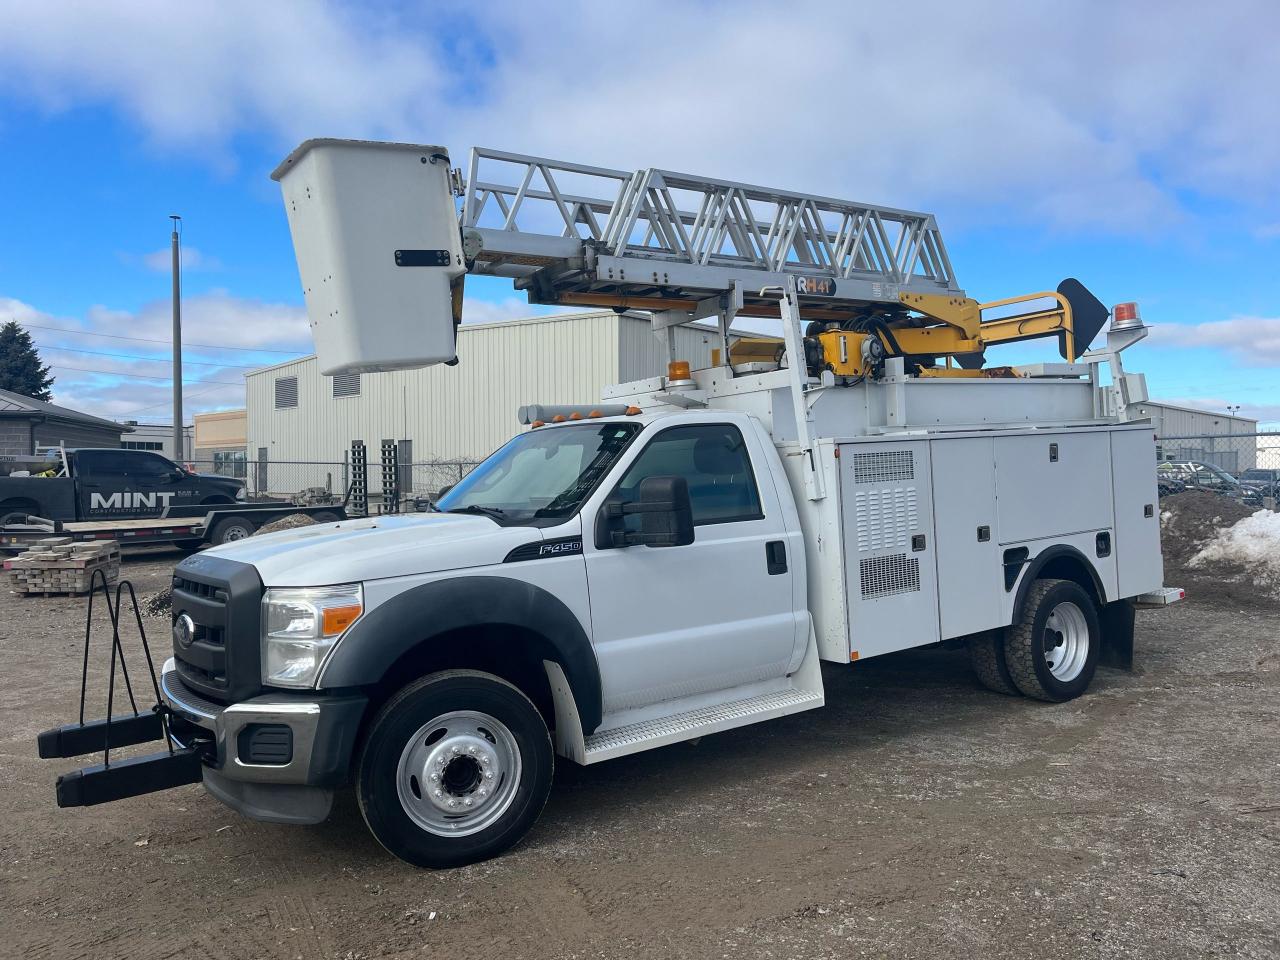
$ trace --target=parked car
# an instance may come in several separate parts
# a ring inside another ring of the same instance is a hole
[[[1242,473],[1240,477],[1241,482],[1258,490],[1264,496],[1280,499],[1280,469],[1268,468],[1250,468]]]
[[[1243,483],[1234,476],[1216,465],[1191,460],[1168,460],[1157,464],[1158,484],[1162,481],[1177,481],[1183,483],[1186,489],[1198,489],[1227,496],[1249,506],[1262,506],[1263,495],[1259,489]]]

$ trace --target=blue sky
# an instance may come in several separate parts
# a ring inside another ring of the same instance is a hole
[[[1233,403],[1267,423],[1280,421],[1280,63],[1280,5],[1263,2],[1045,5],[981,0],[971,3],[627,3],[554,3],[533,16],[526,4],[377,6],[327,3],[180,5],[144,2],[85,5],[0,1],[0,318],[26,322],[55,369],[55,399],[97,414],[163,421],[168,417],[168,214],[184,216],[186,342],[186,370],[188,411],[240,405],[244,370],[310,351],[301,295],[279,191],[267,174],[298,141],[313,136],[375,137],[447,144],[459,163],[474,144],[623,168],[656,166],[936,212],[961,284],[980,300],[1051,288],[1065,276],[1078,276],[1107,303],[1136,298],[1154,332],[1126,361],[1147,373],[1153,397],[1222,409]],[[468,320],[495,320],[535,312],[503,281],[468,282]]]

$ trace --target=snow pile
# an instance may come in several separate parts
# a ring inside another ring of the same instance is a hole
[[[1260,510],[1219,531],[1191,557],[1187,566],[1204,569],[1215,563],[1224,563],[1242,567],[1255,582],[1280,588],[1280,513]]]
[[[1160,516],[1163,550],[1166,566],[1177,570],[1189,566],[1191,559],[1225,530],[1251,515],[1254,510],[1220,494],[1197,490],[1184,492],[1162,498]]]

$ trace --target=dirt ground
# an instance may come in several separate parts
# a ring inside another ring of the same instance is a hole
[[[547,811],[526,842],[501,859],[457,870],[426,873],[393,860],[370,838],[350,797],[341,799],[328,823],[307,829],[245,821],[194,786],[95,808],[58,811],[53,802],[53,779],[77,761],[39,761],[33,747],[37,731],[75,718],[84,601],[22,598],[0,590],[0,956],[38,958],[711,957],[1277,957],[1280,942],[1280,606],[1246,589],[1220,589],[1200,570],[1194,595],[1181,606],[1139,614],[1135,673],[1100,670],[1090,694],[1064,706],[1002,697],[978,688],[961,653],[925,650],[828,670],[827,708],[586,769],[562,763]],[[125,561],[124,573],[145,592],[163,587],[177,555],[163,553]],[[165,622],[156,620],[155,643],[165,647]]]

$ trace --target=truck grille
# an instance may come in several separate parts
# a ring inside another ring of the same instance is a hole
[[[260,687],[258,621],[262,586],[255,569],[246,564],[198,555],[179,564],[172,582],[172,617],[175,624],[184,614],[196,627],[189,642],[181,642],[178,631],[174,632],[173,649],[176,671],[184,684],[193,691],[217,703],[233,702],[256,694]]]

